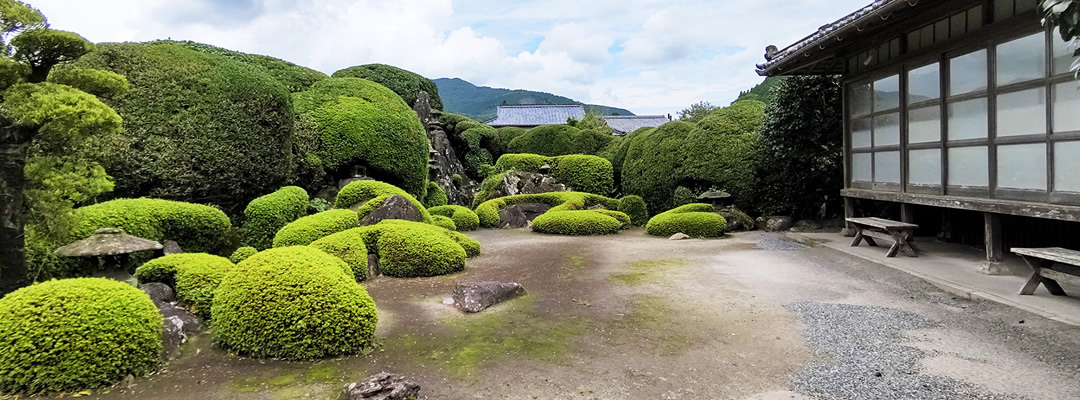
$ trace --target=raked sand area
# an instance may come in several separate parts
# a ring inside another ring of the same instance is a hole
[[[469,233],[483,244],[483,255],[469,260],[465,272],[436,278],[404,279],[378,278],[364,283],[379,307],[378,348],[367,355],[312,362],[293,362],[239,358],[212,346],[209,333],[195,337],[179,359],[169,362],[156,374],[88,398],[207,399],[335,399],[344,385],[382,371],[407,375],[422,384],[421,397],[432,399],[1014,399],[1080,399],[1080,329],[997,303],[959,299],[913,276],[825,248],[807,247],[780,234],[749,232],[722,239],[670,241],[636,229],[611,236],[589,237],[545,236],[522,230],[485,230]],[[530,294],[468,316],[442,303],[459,281],[493,280],[521,282]]]

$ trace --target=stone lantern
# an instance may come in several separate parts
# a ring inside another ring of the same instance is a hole
[[[131,282],[133,277],[128,269],[130,262],[130,254],[142,251],[153,251],[161,254],[164,248],[161,243],[129,235],[119,228],[102,228],[95,231],[90,237],[67,245],[57,249],[53,254],[69,257],[98,257],[104,259],[100,266],[92,275],[96,277],[106,277],[120,281]]]

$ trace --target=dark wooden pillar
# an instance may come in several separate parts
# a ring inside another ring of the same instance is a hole
[[[905,203],[900,204],[901,212],[901,221],[905,223],[914,223],[914,205]]]
[[[843,198],[844,211],[845,223],[845,227],[842,231],[841,234],[846,237],[854,237],[856,233],[856,229],[851,224],[846,221],[846,218],[851,218],[855,217],[854,213],[854,199],[847,197]]]
[[[992,262],[1001,262],[1004,258],[1004,248],[1002,239],[1001,224],[1001,215],[992,213],[984,213],[984,235],[986,254],[986,260]]]

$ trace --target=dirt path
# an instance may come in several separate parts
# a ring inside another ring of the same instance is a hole
[[[367,355],[315,362],[290,362],[242,359],[214,349],[207,334],[199,337],[158,375],[136,381],[134,386],[95,396],[99,398],[210,399],[335,399],[342,384],[382,371],[406,374],[422,383],[422,395],[432,399],[747,399],[878,398],[880,392],[895,398],[1043,398],[1080,398],[1080,330],[995,304],[958,300],[908,275],[821,249],[807,248],[775,234],[745,233],[728,239],[671,241],[650,237],[637,230],[606,237],[577,238],[539,235],[519,230],[487,230],[470,234],[482,242],[484,255],[469,261],[466,272],[447,277],[402,280],[381,278],[365,283],[380,309],[380,348]],[[501,280],[522,282],[530,295],[474,315],[464,315],[440,303],[458,281]]]

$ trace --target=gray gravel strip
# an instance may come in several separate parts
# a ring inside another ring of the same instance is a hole
[[[764,233],[759,235],[756,245],[757,248],[766,250],[783,251],[797,251],[811,248],[780,233]]]
[[[889,308],[814,302],[796,302],[786,306],[800,315],[805,325],[804,337],[821,361],[815,362],[791,377],[791,384],[794,391],[816,398],[829,399],[1017,399],[1022,397],[992,393],[979,386],[949,378],[924,374],[919,361],[928,355],[919,349],[903,345],[903,331],[935,327],[935,323],[918,315]]]

